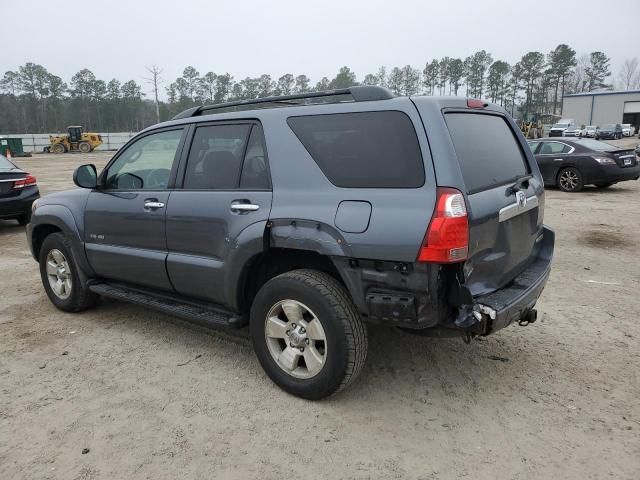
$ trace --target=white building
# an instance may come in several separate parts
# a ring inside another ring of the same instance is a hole
[[[562,117],[575,119],[578,125],[599,125],[615,123],[629,123],[636,126],[636,131],[640,131],[640,90],[633,91],[609,91],[580,93],[565,95],[563,99]]]

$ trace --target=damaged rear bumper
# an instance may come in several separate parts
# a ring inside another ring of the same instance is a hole
[[[535,320],[535,312],[534,307],[546,284],[550,273],[555,240],[555,232],[545,225],[538,255],[532,264],[520,274],[506,287],[486,295],[474,298],[474,310],[482,315],[482,327],[479,333],[486,335],[508,326],[515,322],[530,323]]]

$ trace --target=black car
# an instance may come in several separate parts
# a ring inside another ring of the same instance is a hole
[[[535,156],[546,186],[558,186],[562,191],[573,192],[579,191],[586,185],[593,184],[600,188],[606,188],[618,182],[628,180],[637,180],[640,176],[640,167],[632,149],[622,149],[607,143],[591,139],[569,139],[556,140],[544,139],[527,141]]]
[[[596,130],[595,136],[596,140],[601,139],[621,139],[623,135],[622,128],[621,124],[606,124]]]
[[[30,221],[32,203],[39,198],[39,191],[35,177],[21,169],[11,161],[4,156],[0,154],[0,219],[16,219],[21,225],[25,225]]]

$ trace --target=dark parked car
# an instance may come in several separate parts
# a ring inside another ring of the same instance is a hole
[[[516,124],[502,108],[477,100],[431,97],[396,97],[382,87],[355,87],[348,89],[230,103],[187,110],[170,121],[146,129],[124,146],[97,176],[94,165],[79,166],[73,177],[80,189],[48,195],[38,201],[27,234],[34,257],[39,263],[44,289],[55,306],[66,311],[77,311],[93,306],[98,295],[130,301],[212,326],[234,328],[248,326],[257,357],[271,379],[288,392],[310,399],[320,399],[349,385],[360,372],[367,354],[367,322],[388,324],[425,335],[473,337],[490,334],[513,323],[527,324],[536,320],[535,304],[549,277],[555,233],[543,225],[544,188],[537,164]]]
[[[606,124],[596,130],[595,136],[596,140],[601,139],[621,139],[623,135],[622,127],[621,124]]]
[[[15,219],[22,225],[27,225],[31,216],[31,210],[33,202],[39,198],[39,191],[35,177],[21,169],[15,164],[4,156],[0,154],[0,219]]]
[[[558,186],[562,191],[573,192],[579,191],[586,185],[593,184],[601,188],[606,188],[618,182],[628,180],[637,180],[640,175],[640,167],[632,149],[621,149],[608,143],[586,138],[581,139],[570,139],[554,140],[544,139],[527,141],[536,158],[546,186]]]

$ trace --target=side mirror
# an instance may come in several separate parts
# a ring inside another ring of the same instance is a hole
[[[73,174],[73,181],[78,187],[92,189],[96,188],[97,184],[97,174],[96,167],[92,164],[86,164],[80,166],[76,168]]]

